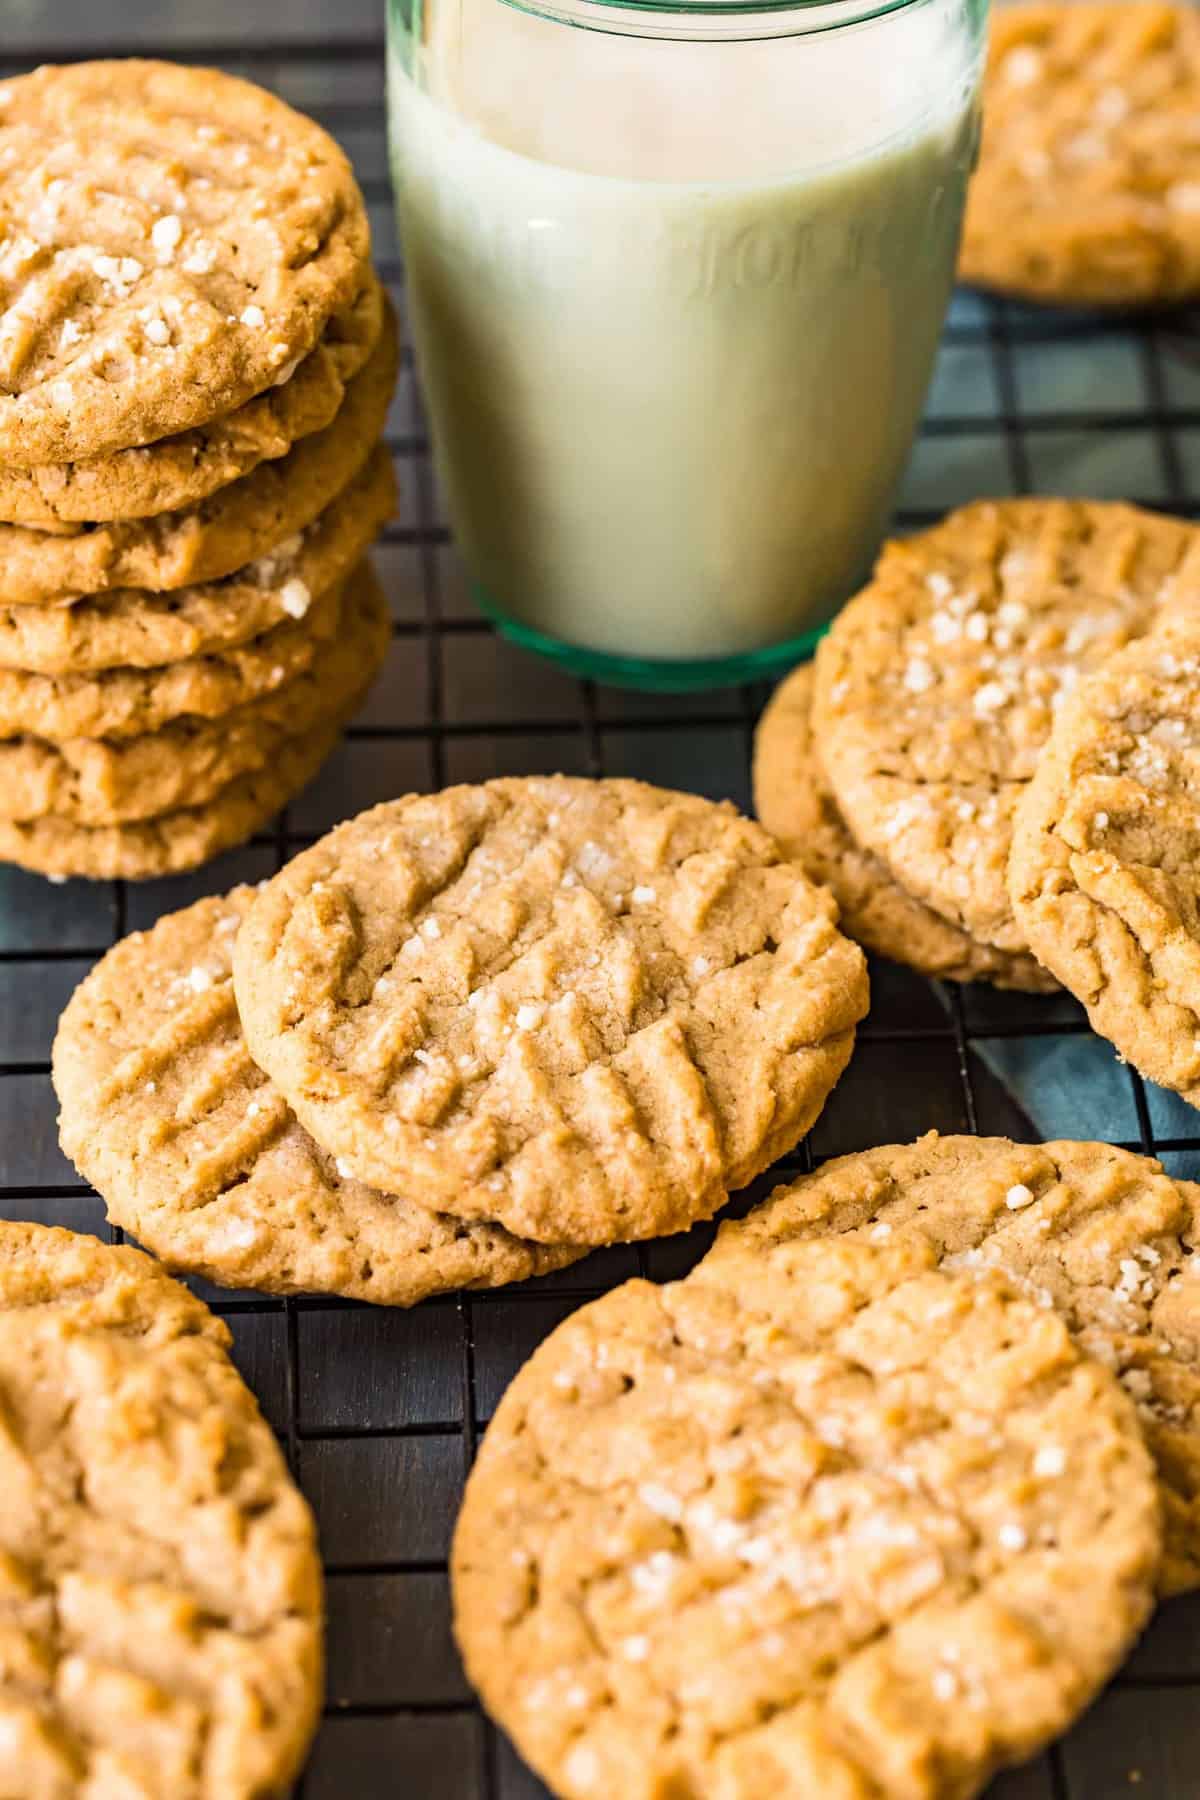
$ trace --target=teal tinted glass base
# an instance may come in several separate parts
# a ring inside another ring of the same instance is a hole
[[[659,693],[700,693],[761,680],[772,680],[811,654],[829,626],[822,626],[776,646],[724,658],[658,659],[621,656],[563,642],[510,617],[475,583],[471,591],[481,611],[507,640],[556,664],[563,672],[607,686]]]

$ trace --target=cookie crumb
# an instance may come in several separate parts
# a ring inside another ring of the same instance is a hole
[[[974,695],[973,706],[976,715],[983,715],[998,711],[1006,705],[1010,697],[1007,688],[1000,681],[989,681],[981,685]]]
[[[299,620],[305,616],[311,606],[313,597],[307,584],[298,577],[292,577],[281,587],[279,598],[281,607],[291,618]]]
[[[1006,80],[1013,86],[1030,86],[1037,82],[1042,75],[1044,64],[1042,56],[1031,47],[1023,46],[1010,52],[1003,63],[1003,72]]]
[[[1130,109],[1129,98],[1120,87],[1111,86],[1098,93],[1093,111],[1095,117],[1100,123],[1110,125],[1119,123],[1128,116]]]
[[[198,240],[192,247],[182,262],[182,269],[188,274],[201,275],[211,273],[216,264],[216,255],[214,247],[203,240]]]
[[[160,264],[168,264],[172,260],[174,252],[182,237],[182,223],[177,214],[166,214],[157,219],[151,229],[150,238]]]

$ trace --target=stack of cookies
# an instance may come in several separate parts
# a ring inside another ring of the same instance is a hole
[[[387,610],[362,557],[394,505],[394,474],[381,438],[399,361],[395,317],[371,268],[366,212],[346,157],[321,129],[260,89],[213,71],[131,60],[42,69],[0,88],[0,858],[51,874],[144,877],[189,867],[257,830],[314,774],[381,663],[388,636]]]
[[[1029,499],[971,504],[925,534],[886,547],[871,583],[838,618],[814,662],[785,681],[759,726],[755,775],[757,811],[781,844],[837,896],[844,930],[868,947],[932,975],[1035,990],[1065,985],[1087,1005],[1096,1024],[1141,1071],[1195,1100],[1200,1098],[1200,642],[1194,598],[1200,576],[1200,528],[1121,504]]]
[[[848,1060],[868,996],[862,953],[836,930],[833,904],[756,826],[725,806],[627,781],[509,779],[391,802],[339,827],[261,888],[202,902],[117,945],[80,987],[63,1016],[53,1055],[64,1148],[119,1222],[176,1269],[273,1291],[319,1290],[399,1305],[457,1286],[491,1286],[564,1265],[599,1245],[679,1231],[712,1213],[808,1130]]]

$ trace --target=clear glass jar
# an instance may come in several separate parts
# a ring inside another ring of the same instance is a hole
[[[724,0],[614,5],[606,0],[390,0],[389,96],[392,160],[417,355],[449,514],[482,606],[512,638],[598,680],[663,689],[708,688],[769,673],[801,656],[870,568],[916,428],[953,279],[965,186],[975,153],[985,0],[792,0],[762,8]]]

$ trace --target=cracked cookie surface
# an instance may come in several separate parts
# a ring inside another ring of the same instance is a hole
[[[233,941],[255,893],[247,886],[161,919],[151,931],[124,939],[80,985],[64,1013],[53,1052],[64,1149],[104,1199],[111,1217],[173,1268],[229,1285],[279,1292],[326,1292],[381,1304],[408,1306],[439,1292],[507,1284],[563,1267],[584,1253],[569,1247],[529,1245],[495,1226],[452,1219],[355,1182],[303,1131],[282,1096],[249,1058],[231,985]]]
[[[764,1253],[740,1290],[714,1270],[663,1288],[634,1281],[575,1313],[534,1353],[501,1400],[469,1479],[451,1556],[456,1636],[483,1703],[563,1800],[656,1800],[665,1794],[748,1800],[819,1795],[834,1800],[968,1800],[999,1765],[1022,1760],[1069,1723],[1109,1676],[1149,1613],[1160,1540],[1156,1486],[1132,1406],[1110,1373],[1078,1351],[1061,1322],[998,1283],[932,1270],[929,1248],[821,1241]],[[1045,1462],[1047,1446],[1065,1451],[1065,1469]]]
[[[1048,301],[1112,307],[1176,301],[1200,291],[1200,183],[1196,177],[1196,119],[1200,106],[1200,21],[1193,7],[1134,0],[1099,4],[1072,0],[1058,4],[1013,4],[994,13],[984,95],[981,157],[968,192],[960,273],[966,280]]]
[[[1200,625],[1188,619],[1193,600],[1167,614],[1154,634],[1127,648],[1080,686],[1059,715],[1051,740],[1018,810],[1008,878],[1017,919],[1040,958],[1087,1008],[1092,1024],[1143,1074],[1200,1106]]]
[[[884,862],[908,892],[978,940],[1009,952],[1028,953],[1029,944],[1011,909],[1006,874],[1015,808],[1049,737],[1055,712],[1073,682],[1154,624],[1164,604],[1200,577],[1200,531],[1195,526],[1118,503],[1021,499],[980,502],[957,510],[930,531],[886,545],[870,584],[843,610],[818,652],[813,724],[830,787],[855,838]]]
[[[836,1234],[878,1245],[915,1239],[931,1246],[940,1268],[999,1273],[1027,1298],[1056,1310],[1084,1351],[1113,1371],[1137,1405],[1142,1428],[1157,1465],[1165,1510],[1166,1546],[1159,1591],[1176,1594],[1200,1584],[1200,1185],[1170,1178],[1156,1161],[1101,1143],[1073,1142],[1021,1145],[998,1139],[930,1135],[911,1145],[886,1146],[835,1160],[773,1195],[742,1222],[724,1226],[703,1268],[729,1281],[750,1280],[765,1252],[786,1262],[789,1246]]]
[[[45,67],[0,85],[0,207],[6,234],[0,261],[0,462],[22,468],[92,457],[163,438],[228,413],[272,385],[317,343],[331,315],[347,305],[361,285],[370,242],[366,212],[348,159],[323,129],[256,86],[214,70],[130,59]]]
[[[551,777],[500,780],[387,803],[338,828],[267,883],[239,936],[235,960],[238,1001],[252,1055],[280,1086],[306,1127],[362,1179],[467,1218],[493,1218],[521,1236],[549,1242],[603,1243],[675,1231],[710,1215],[737,1188],[802,1137],[847,1062],[868,995],[862,953],[835,929],[833,906],[755,825],[726,806],[630,781]]]
[[[318,1719],[321,1688],[321,1578],[314,1523],[288,1473],[277,1442],[229,1358],[228,1328],[143,1254],[56,1229],[0,1221],[0,1616],[5,1678],[0,1685],[0,1791],[15,1796],[169,1795],[175,1800],[247,1800],[284,1789],[298,1768]]]
[[[985,980],[995,986],[1036,992],[1056,990],[1058,984],[1031,956],[999,950],[976,940],[906,892],[879,858],[857,845],[830,789],[813,739],[811,716],[815,671],[812,663],[799,666],[778,688],[759,723],[755,736],[754,769],[755,809],[761,821],[789,857],[800,863],[815,882],[829,887],[837,902],[842,930],[869,951],[905,964],[931,977],[966,982]]]

